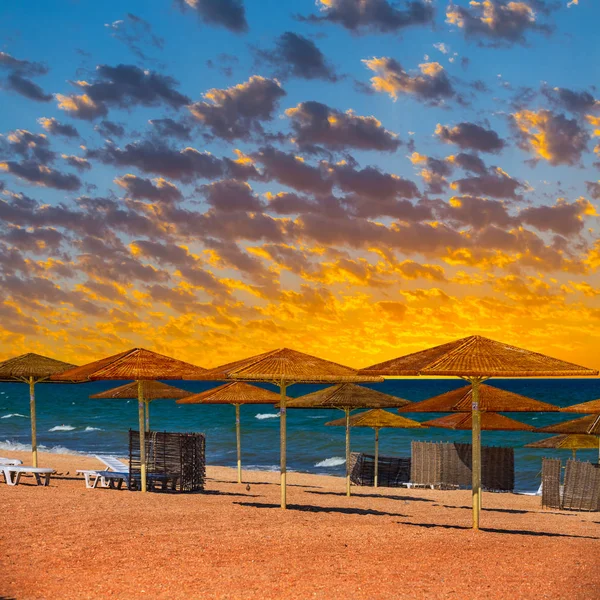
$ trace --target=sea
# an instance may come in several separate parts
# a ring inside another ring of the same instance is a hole
[[[133,400],[92,400],[89,396],[127,382],[110,381],[79,384],[36,384],[36,406],[39,450],[54,453],[128,455],[128,429],[138,429],[137,401]],[[343,476],[345,468],[345,433],[343,427],[326,426],[326,422],[342,417],[344,412],[334,409],[289,409],[287,419],[288,441],[288,470],[292,471]],[[176,432],[203,432],[206,437],[207,464],[234,467],[236,463],[235,408],[229,405],[181,405],[172,400],[156,400],[150,404],[151,430]],[[279,467],[279,413],[272,405],[243,405],[241,409],[242,466],[247,469],[276,471]],[[491,385],[563,407],[600,397],[600,379],[493,379]],[[542,456],[569,458],[571,451],[528,449],[524,445],[550,435],[532,432],[500,432],[482,431],[482,445],[515,447],[516,491],[533,492],[539,487]],[[28,385],[16,383],[0,383],[0,450],[27,450],[31,449]],[[431,428],[426,430],[382,429],[380,433],[380,455],[410,456],[411,440],[470,442],[470,432]],[[370,387],[413,401],[419,401],[465,385],[457,379],[390,379]],[[539,428],[578,417],[573,413],[505,413],[511,417]],[[365,428],[353,428],[351,434],[351,451],[374,453],[374,430]],[[220,385],[216,382],[186,382],[167,382],[195,393]],[[295,398],[325,386],[298,384],[288,388],[288,395]],[[577,459],[598,462],[598,450],[580,450]],[[408,417],[423,421],[444,415],[411,413]],[[261,386],[275,390],[268,383]]]

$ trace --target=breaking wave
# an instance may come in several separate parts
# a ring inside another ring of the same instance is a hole
[[[280,417],[280,413],[262,413],[255,415],[255,418],[260,420],[272,418],[276,418]]]
[[[62,431],[71,431],[75,429],[76,428],[70,425],[58,425],[48,430],[49,432]]]
[[[331,457],[319,462],[314,465],[316,467],[332,467],[339,466],[345,464],[345,458],[341,457]]]

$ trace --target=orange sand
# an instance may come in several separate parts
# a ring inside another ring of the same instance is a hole
[[[471,531],[470,492],[355,488],[354,497],[345,498],[342,478],[289,473],[288,511],[279,510],[278,473],[245,473],[250,486],[234,484],[235,472],[228,468],[210,467],[205,494],[145,494],[105,489],[88,490],[74,472],[78,468],[96,468],[100,466],[93,458],[41,454],[40,466],[52,466],[64,475],[53,478],[48,488],[34,486],[28,477],[15,488],[0,484],[0,598],[37,599],[138,598],[167,599],[375,599],[379,598],[528,599],[554,598],[584,600],[600,598],[600,514],[541,510],[539,498],[506,494],[483,495],[482,532]],[[29,464],[30,454],[2,451],[3,456],[17,457]]]

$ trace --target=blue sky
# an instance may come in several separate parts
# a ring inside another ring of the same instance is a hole
[[[281,2],[270,0],[169,0],[119,3],[6,1],[0,9],[0,95],[0,180],[4,292],[5,344],[44,349],[47,337],[67,343],[70,354],[94,355],[102,344],[150,343],[159,333],[171,353],[181,352],[187,335],[200,344],[212,341],[215,356],[224,356],[234,337],[250,348],[265,331],[284,332],[300,344],[311,338],[296,322],[305,310],[315,332],[335,326],[362,333],[390,320],[424,322],[422,342],[437,338],[447,302],[459,316],[448,335],[461,333],[474,306],[486,306],[492,316],[514,314],[503,331],[515,342],[527,334],[527,324],[536,321],[540,348],[549,340],[541,324],[562,314],[562,352],[587,346],[575,324],[600,309],[596,294],[598,253],[595,212],[600,193],[597,89],[599,3],[590,0],[505,2],[346,0]],[[219,164],[210,175],[197,166],[183,173],[166,166],[186,148],[191,161],[208,152]],[[148,120],[169,119],[188,133],[186,139],[158,131]],[[71,137],[42,126],[42,117],[77,130]],[[79,101],[90,90],[92,113],[64,103]],[[380,358],[393,350],[382,340],[368,358]],[[469,169],[456,162],[461,156],[480,165]],[[111,233],[103,238],[97,227],[103,219]],[[512,311],[514,303],[529,306],[529,314]],[[64,324],[79,323],[67,341]],[[37,233],[49,241],[37,246],[30,241]],[[117,280],[122,269],[130,269],[127,282]],[[101,330],[106,338],[93,340],[89,332]],[[287,204],[283,208],[272,200],[279,193]],[[355,311],[369,307],[358,325]],[[108,125],[122,129],[119,134],[106,134]],[[328,118],[318,122],[317,111],[327,111]],[[104,274],[93,258],[107,265]],[[483,327],[483,313],[473,326]]]

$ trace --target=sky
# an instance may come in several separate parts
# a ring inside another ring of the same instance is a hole
[[[592,367],[600,368],[600,241],[597,234],[600,193],[600,91],[594,85],[598,79],[600,3],[590,0],[453,0],[169,0],[92,3],[5,0],[0,13],[0,359],[33,351],[79,364],[139,346],[207,367],[286,346],[359,368],[475,333]]]

